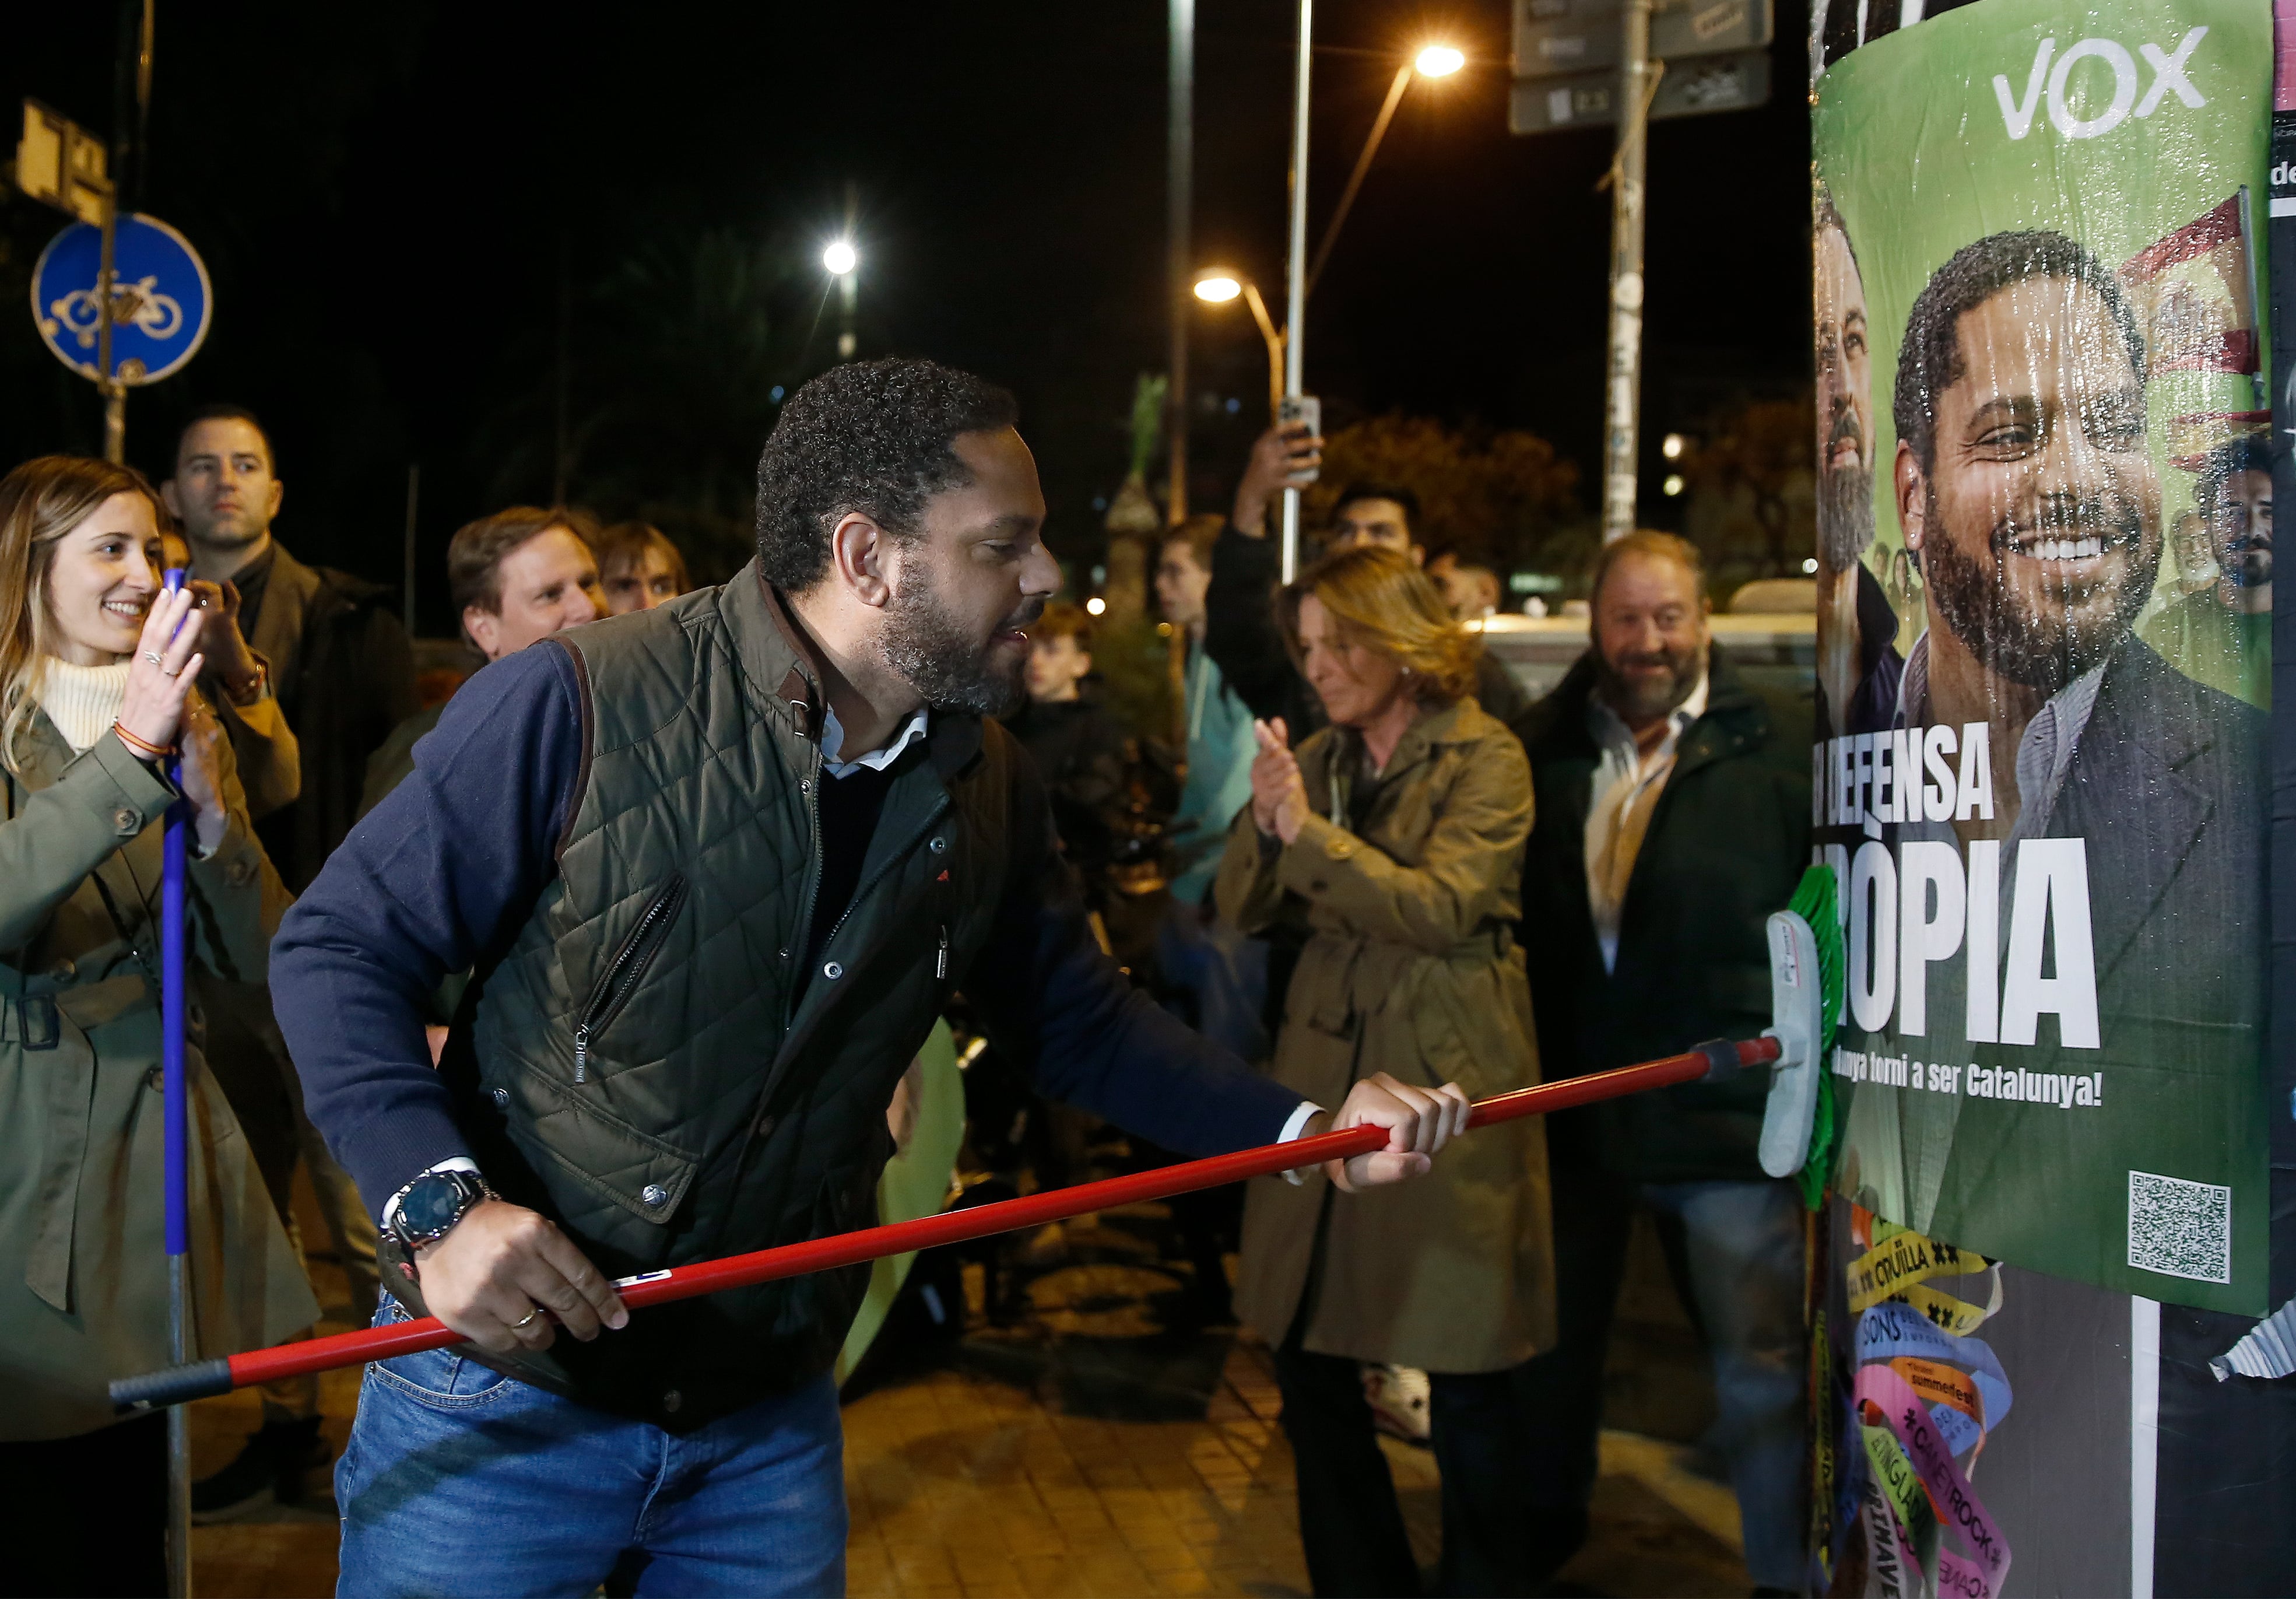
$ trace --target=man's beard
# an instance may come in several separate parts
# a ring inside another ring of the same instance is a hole
[[[2128,631],[2152,591],[2161,556],[2160,541],[2145,537],[2139,509],[2121,496],[2087,496],[2068,513],[2051,514],[2035,529],[2023,529],[2004,518],[1986,533],[1990,562],[1967,554],[1946,530],[1934,491],[1925,488],[1925,527],[1920,565],[1932,601],[1946,625],[1989,673],[2054,694],[2106,660]],[[2121,552],[2119,580],[2102,615],[2065,604],[2046,605],[2038,612],[2024,609],[2000,570],[2012,537],[2022,530],[2052,537],[2100,537],[2108,555]]]
[[[1820,468],[1817,482],[1816,521],[1819,558],[1827,570],[1844,573],[1856,564],[1875,537],[1875,519],[1873,501],[1874,476],[1871,467]]]
[[[994,643],[971,637],[941,605],[928,584],[896,586],[888,604],[878,651],[885,663],[936,709],[965,711],[984,715],[1007,715],[1024,699],[1026,655],[1016,656],[1008,668],[993,660]],[[1027,628],[1043,613],[1044,600],[1031,599],[998,624],[998,631]]]
[[[2248,535],[2227,543],[2222,567],[2224,574],[2232,586],[2237,588],[2258,588],[2273,582],[2273,549],[2270,537]]]
[[[1595,655],[1598,690],[1604,701],[1631,726],[1645,725],[1667,714],[1683,703],[1695,689],[1702,663],[1700,651],[1695,646],[1680,652],[1630,652],[1616,668],[1598,649]],[[1636,679],[1625,676],[1623,666],[1663,663],[1669,674],[1663,679]]]

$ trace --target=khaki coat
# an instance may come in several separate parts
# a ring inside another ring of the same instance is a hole
[[[91,1431],[114,1421],[105,1388],[111,1379],[170,1365],[158,931],[167,784],[109,734],[76,758],[44,716],[36,714],[20,745],[24,772],[0,775],[0,1441],[52,1439]],[[317,1309],[233,1115],[198,1052],[196,1021],[187,1060],[191,1084],[192,1358],[209,1358],[277,1341],[312,1324]],[[226,767],[229,829],[214,855],[189,865],[191,959],[219,978],[259,980],[287,894],[250,831],[234,765]]]
[[[1249,933],[1303,914],[1308,936],[1289,988],[1272,1072],[1305,1098],[1336,1110],[1356,1079],[1379,1070],[1421,1086],[1457,1081],[1473,1099],[1534,1085],[1539,1077],[1529,989],[1513,935],[1522,853],[1534,813],[1529,765],[1515,735],[1470,701],[1422,713],[1391,755],[1360,836],[1349,828],[1349,792],[1362,773],[1361,740],[1349,729],[1324,728],[1297,750],[1313,816],[1289,847],[1261,837],[1248,807],[1235,820],[1216,890],[1219,911]],[[1255,1181],[1247,1196],[1237,1306],[1242,1317],[1272,1342],[1284,1340],[1308,1300],[1302,1334],[1308,1350],[1456,1374],[1505,1369],[1553,1343],[1554,1322],[1549,1198],[1543,1128],[1528,1119],[1473,1132],[1441,1152],[1430,1177],[1359,1194],[1336,1194],[1320,1172]]]

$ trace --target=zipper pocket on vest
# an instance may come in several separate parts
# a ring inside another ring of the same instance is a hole
[[[586,1061],[591,1037],[610,1024],[627,1004],[640,980],[666,942],[668,930],[686,894],[687,885],[682,874],[674,873],[616,951],[593,988],[574,1036],[574,1081],[579,1085],[586,1080]]]

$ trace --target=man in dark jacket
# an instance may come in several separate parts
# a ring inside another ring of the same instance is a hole
[[[342,1593],[582,1592],[660,1564],[683,1592],[841,1593],[845,1520],[832,1364],[867,1279],[865,1266],[685,1300],[628,1319],[615,1278],[865,1227],[890,1144],[885,1114],[896,1085],[958,984],[993,1037],[1042,1086],[1171,1147],[1210,1153],[1312,1132],[1324,1117],[1172,1021],[1099,953],[1054,842],[1042,783],[993,715],[1015,699],[1030,625],[1060,578],[1040,539],[1045,501],[1004,390],[921,360],[840,365],[791,397],[758,465],[758,559],[725,586],[553,636],[473,677],[415,752],[415,772],[359,824],[282,927],[273,975],[315,1116],[385,1222],[389,1318],[427,1310],[477,1346],[378,1362],[365,1389],[340,1490]],[[1465,1110],[1456,1087],[1433,1095],[1379,1077],[1357,1084],[1334,1119],[1389,1128],[1390,1148],[1334,1172],[1342,1186],[1415,1175]],[[430,1066],[421,1007],[443,972],[475,967],[438,1070]]]
[[[1552,1080],[1679,1052],[1710,1037],[1753,1037],[1770,1021],[1765,918],[1786,904],[1810,855],[1809,753],[1813,714],[1807,696],[1758,694],[1710,640],[1699,558],[1689,545],[1665,534],[1636,533],[1606,547],[1594,574],[1593,646],[1555,689],[1515,725],[1530,757],[1538,806],[1525,861],[1521,926],[1545,1074]],[[1544,1540],[1556,1567],[1583,1541],[1594,1479],[1606,1341],[1636,1202],[1654,1211],[1680,1291],[1710,1346],[1719,1410],[1715,1433],[1740,1500],[1748,1568],[1761,1588],[1798,1592],[1801,1579],[1801,1218],[1795,1188],[1764,1177],[1756,1158],[1767,1074],[1755,1071],[1727,1086],[1686,1085],[1547,1119],[1555,1214],[1559,1343],[1519,1370]]]
[[[368,755],[416,705],[410,644],[399,619],[382,605],[384,589],[339,571],[303,565],[275,541],[272,528],[284,498],[271,439],[251,411],[214,404],[194,411],[179,437],[173,474],[160,488],[191,547],[194,575],[235,592],[238,626],[263,670],[257,693],[273,698],[299,745],[299,789],[291,802],[256,816],[256,833],[289,889],[300,892],[349,824]],[[263,984],[215,982],[207,987],[208,1052],[275,1195],[289,1195],[297,1163],[306,1163],[357,1316],[366,1316],[376,1300],[375,1233],[351,1183],[303,1116],[299,1088]],[[274,1497],[291,1504],[300,1497],[304,1473],[324,1463],[314,1379],[266,1386],[264,1425],[234,1463],[194,1487],[193,1511],[203,1521],[244,1513]],[[281,1205],[283,1219],[299,1243],[291,1206]]]

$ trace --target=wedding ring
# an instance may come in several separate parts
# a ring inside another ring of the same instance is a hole
[[[543,1314],[542,1308],[537,1305],[522,1318],[509,1324],[512,1331],[521,1330],[536,1322]]]
[[[155,666],[165,668],[162,655],[155,651],[147,650],[144,652],[144,658]]]

